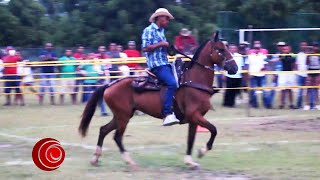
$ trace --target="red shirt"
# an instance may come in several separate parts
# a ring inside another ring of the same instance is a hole
[[[197,46],[197,43],[194,37],[192,36],[180,36],[180,35],[175,37],[175,45],[177,49],[183,52],[190,52],[194,50]]]
[[[21,57],[19,56],[12,56],[6,55],[8,56],[4,56],[2,59],[4,64],[5,63],[16,63],[20,61],[21,59]],[[13,74],[17,74],[17,64],[13,64],[15,65],[11,65],[7,66],[7,64],[4,68],[4,75],[8,74],[12,75]]]
[[[72,56],[75,57],[77,59],[83,59],[85,56],[85,54],[81,53],[83,54],[79,53],[76,53]]]
[[[141,55],[139,51],[137,50],[128,49],[123,51],[129,58],[132,57],[141,57]],[[128,67],[134,68],[139,64],[135,63],[128,63],[128,65],[127,63]]]

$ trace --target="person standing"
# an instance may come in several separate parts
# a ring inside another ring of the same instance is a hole
[[[307,73],[302,71],[307,71],[307,58],[306,51],[307,53],[308,44],[306,41],[302,41],[300,44],[300,51],[297,55],[296,60],[296,64],[297,70],[300,72],[297,72],[297,82],[298,86],[305,86],[307,75]],[[300,108],[299,109],[303,108],[303,101],[304,93],[304,89],[299,89],[297,100],[296,108]]]
[[[54,89],[54,80],[51,80],[56,77],[55,72],[55,63],[48,63],[48,62],[57,60],[57,56],[55,52],[53,52],[53,47],[52,43],[46,43],[45,45],[45,49],[41,51],[40,56],[40,61],[44,62],[43,66],[41,66],[41,74],[40,79],[41,77],[40,85],[39,104],[42,105],[44,100],[44,95],[47,88],[49,89],[50,95],[50,101],[51,105],[54,105],[55,104]]]
[[[226,77],[226,88],[240,88],[242,83],[242,76],[241,74],[242,68],[244,65],[242,56],[238,52],[238,47],[234,44],[230,44],[229,47],[229,51],[232,55],[238,67],[238,71],[237,73],[233,75],[227,74]],[[240,94],[240,89],[227,89],[225,92],[223,106],[228,107],[233,107],[235,106],[235,102],[236,96]]]
[[[6,47],[7,55],[2,58],[4,64],[11,63],[13,64],[5,65],[4,68],[3,72],[4,86],[6,87],[4,90],[5,96],[6,98],[4,106],[10,106],[11,104],[11,99],[10,92],[11,94],[11,89],[15,89],[16,95],[16,99],[20,98],[21,97],[21,93],[20,84],[21,79],[18,75],[17,67],[19,62],[21,61],[21,57],[16,55],[16,50],[11,46]]]
[[[265,74],[261,73],[261,72],[266,70],[266,62],[267,56],[259,52],[260,46],[258,45],[254,45],[253,50],[248,56],[246,64],[248,64],[249,79],[250,87],[253,88],[259,87],[263,87],[265,83]],[[256,90],[252,89],[249,94],[250,98],[250,103],[251,107],[257,108],[259,107],[257,99]],[[263,95],[263,103],[265,103],[265,91],[262,91]]]
[[[320,70],[320,56],[315,54],[319,54],[320,53],[319,46],[318,42],[314,42],[312,45],[312,49],[310,53],[314,54],[307,57],[307,62],[308,70],[312,71],[315,70]],[[309,103],[305,105],[304,110],[306,110],[315,109],[320,110],[319,93],[319,88],[309,88],[307,92],[307,98],[306,102],[310,102]],[[313,73],[308,73],[308,75],[306,83],[307,86],[319,86],[320,84],[320,82],[319,73],[315,72],[311,72]]]
[[[159,8],[152,14],[149,20],[151,24],[143,30],[142,39],[142,47],[147,59],[147,64],[152,73],[156,75],[159,80],[165,83],[167,89],[166,89],[162,106],[162,115],[164,118],[163,125],[167,126],[179,123],[179,120],[177,119],[172,111],[173,97],[177,88],[176,81],[174,76],[172,72],[171,66],[168,61],[167,54],[168,56],[167,49],[170,46],[166,39],[164,31],[165,31],[164,27],[168,27],[169,20],[174,18],[168,10],[164,8]]]
[[[84,60],[86,59],[85,48],[82,46],[80,46],[77,48],[77,52],[73,54],[73,57],[77,59],[79,61]],[[80,87],[83,83],[83,80],[82,79],[77,79],[76,82],[74,92],[75,90],[76,96],[76,101],[77,103],[77,98],[79,91],[82,88]],[[80,76],[80,78],[83,76],[80,73],[80,69],[77,68],[76,73],[76,77],[79,78]],[[81,102],[83,102],[84,95],[82,92]],[[81,63],[80,61],[79,63]],[[82,89],[83,91],[83,88]]]
[[[126,53],[129,58],[136,57],[141,57],[141,53],[136,49],[136,45],[135,41],[129,41],[128,44],[128,49],[127,49],[122,52]],[[128,63],[127,66],[132,70],[136,69],[140,69],[139,65],[137,64],[139,63]],[[134,72],[130,72],[130,75],[134,75],[135,74]]]
[[[11,89],[14,89],[17,94],[16,95],[16,99],[20,98],[21,97],[21,93],[20,84],[21,78],[19,77],[17,69],[18,63],[19,62],[21,61],[21,57],[17,55],[16,54],[16,50],[11,46],[6,47],[7,55],[3,57],[2,58],[4,64],[10,63],[14,63],[13,64],[7,65],[4,66],[3,75],[5,89],[4,90],[6,101],[4,104],[4,106],[10,106],[11,104],[11,99],[10,92],[11,94]]]
[[[80,71],[84,78],[85,77],[87,78],[83,80],[84,88],[84,102],[87,102],[89,99],[92,93],[97,89],[98,83],[98,79],[100,74],[103,73],[102,69],[102,65],[98,63],[92,62],[94,63],[89,63],[83,64],[79,66]],[[89,53],[87,57],[90,60],[94,60],[95,58],[95,57],[94,53]]]
[[[106,47],[104,46],[99,46],[97,56],[95,56],[99,59],[103,59],[101,60],[103,61],[108,58],[109,58],[106,53]],[[113,66],[107,61],[106,60],[104,64],[102,64],[103,73],[99,75],[101,76],[110,76],[109,69]],[[102,97],[99,101],[101,113],[101,116],[108,116],[107,109],[106,111],[106,106],[104,101]],[[97,83],[102,85],[106,83],[110,82],[110,78],[105,80],[104,78],[100,78]],[[97,69],[102,66],[98,66],[97,64],[96,68],[97,66],[96,70]]]
[[[179,35],[175,37],[175,45],[177,49],[187,55],[192,55],[196,49],[198,45],[196,40],[194,36],[192,36],[192,32],[186,28],[182,28]]]
[[[76,104],[76,95],[74,91],[75,82],[76,72],[76,63],[71,61],[75,61],[77,59],[72,56],[72,51],[71,49],[67,49],[65,50],[65,54],[63,57],[59,58],[59,63],[63,64],[64,65],[59,66],[60,74],[61,72],[60,79],[61,77],[60,83],[61,81],[60,94],[60,103],[61,105],[64,104],[64,94],[66,93],[70,94],[72,104]]]
[[[289,104],[290,102],[289,108],[294,109],[295,109],[295,106],[293,104],[293,94],[292,89],[288,88],[285,87],[288,86],[294,86],[296,85],[295,80],[296,82],[296,78],[295,74],[290,73],[290,71],[294,71],[296,69],[295,62],[295,58],[291,55],[290,54],[291,48],[289,45],[285,45],[282,49],[282,54],[280,57],[280,61],[282,65],[282,71],[289,72],[287,73],[283,73],[279,74],[278,79],[278,85],[285,88],[282,90],[281,91],[281,95],[280,104],[279,108],[282,109],[285,107],[285,103],[286,95],[290,96],[289,97]]]

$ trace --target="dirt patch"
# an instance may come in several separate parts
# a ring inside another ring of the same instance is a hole
[[[295,120],[282,120],[266,121],[262,123],[255,125],[255,127],[259,129],[268,131],[272,130],[289,131],[297,131],[314,132],[318,132],[320,129],[320,119],[316,118],[318,119]]]

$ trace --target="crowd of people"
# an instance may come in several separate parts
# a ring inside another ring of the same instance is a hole
[[[251,107],[258,108],[260,104],[269,109],[275,108],[274,103],[277,90],[278,88],[280,90],[279,107],[277,108],[284,109],[287,104],[290,109],[302,109],[306,110],[315,109],[320,110],[320,106],[318,88],[299,88],[297,95],[295,99],[293,91],[294,86],[320,86],[319,75],[320,66],[319,45],[316,41],[309,45],[308,42],[304,41],[300,43],[300,51],[296,54],[293,53],[290,45],[284,42],[278,42],[276,45],[277,52],[273,54],[269,54],[268,50],[263,48],[260,41],[254,41],[252,48],[250,50],[248,42],[242,42],[238,45],[225,43],[234,57],[240,70],[247,70],[248,73],[241,73],[240,71],[235,75],[218,75],[218,83],[219,87],[224,87],[224,80],[225,80],[227,88],[237,88],[246,87],[257,88],[261,87],[261,90],[253,89],[249,90],[249,102]],[[223,104],[226,107],[234,107],[236,104],[236,96],[241,97],[241,92],[246,92],[238,89],[226,89]],[[258,104],[258,92],[262,93],[262,102]],[[263,71],[282,71],[275,73],[266,73]],[[309,73],[307,71],[316,70],[315,72]],[[265,89],[266,86],[275,88]],[[298,73],[290,71],[298,71]]]
[[[134,41],[128,41],[125,51],[122,45],[114,43],[109,44],[108,49],[104,46],[99,46],[96,52],[89,52],[82,46],[77,47],[74,53],[72,49],[65,49],[64,55],[60,57],[54,52],[54,48],[52,43],[46,43],[44,48],[40,53],[39,58],[44,64],[37,66],[32,66],[29,60],[21,55],[19,51],[10,46],[6,47],[6,54],[0,59],[0,75],[4,81],[5,106],[9,106],[13,104],[25,106],[23,92],[29,89],[33,93],[37,93],[39,105],[43,105],[45,94],[49,94],[49,101],[51,105],[55,105],[56,101],[55,97],[59,94],[59,103],[64,105],[65,95],[70,94],[71,104],[77,104],[79,101],[83,103],[87,102],[92,92],[100,85],[116,79],[118,75],[139,75],[129,70],[145,69],[145,63],[129,63],[125,64],[101,63],[100,59],[116,58],[141,57],[141,52]],[[291,86],[319,86],[320,82],[319,73],[307,73],[306,70],[320,70],[320,60],[319,55],[309,55],[320,53],[319,49],[319,45],[316,41],[309,45],[306,41],[300,42],[300,52],[294,55],[290,45],[284,42],[277,42],[277,51],[271,56],[267,49],[263,48],[260,41],[254,41],[251,47],[248,42],[242,42],[238,45],[224,41],[226,45],[236,61],[239,70],[237,74],[231,75],[223,73],[216,75],[217,86],[220,88],[226,87],[224,94],[223,106],[228,107],[236,107],[236,99],[244,97],[242,93],[249,93],[249,98],[250,106],[254,108],[258,108],[260,104],[269,109],[275,107],[275,96],[278,91],[275,89],[263,89],[259,90],[253,89],[249,91],[231,88],[254,87],[252,88],[269,86],[281,88],[279,107],[281,109],[287,106],[292,109],[302,108],[306,110],[315,109],[320,110],[320,106],[318,88],[299,89],[295,99]],[[180,51],[188,55],[192,55],[198,46],[196,39],[188,29],[183,28],[178,36],[175,37],[175,47]],[[101,115],[107,115],[104,103],[100,101]],[[266,75],[263,71],[284,71],[280,73]],[[16,94],[13,101],[11,99],[11,90],[15,90]],[[78,60],[96,60],[95,63],[82,62]],[[19,65],[9,65],[3,66],[2,63],[16,63]],[[262,103],[258,102],[259,93],[262,93]],[[39,88],[34,88],[37,79],[39,79]],[[36,79],[34,72],[39,72]],[[296,70],[300,71],[297,73],[290,73]],[[105,78],[100,76],[107,76],[112,78]],[[222,69],[215,67],[218,71]],[[243,70],[248,70],[245,74]],[[81,97],[78,101],[79,93]]]

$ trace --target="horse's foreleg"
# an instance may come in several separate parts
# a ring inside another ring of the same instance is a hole
[[[199,164],[194,162],[191,155],[192,155],[192,149],[193,147],[196,134],[196,131],[197,125],[192,122],[189,123],[188,137],[187,146],[187,150],[186,155],[184,159],[184,163],[189,166],[191,167],[189,168],[196,168],[200,166]]]
[[[112,119],[109,123],[103,126],[101,126],[99,136],[97,145],[96,150],[93,157],[90,162],[93,166],[97,166],[99,161],[99,159],[102,153],[102,148],[104,139],[106,136],[108,134],[113,130],[116,128],[116,124],[114,119]]]
[[[201,126],[208,129],[211,133],[211,134],[210,138],[205,147],[199,149],[198,153],[198,157],[200,158],[204,156],[209,150],[211,150],[216,136],[217,134],[217,130],[215,126],[205,119],[202,115],[198,115],[198,119],[197,124]]]

